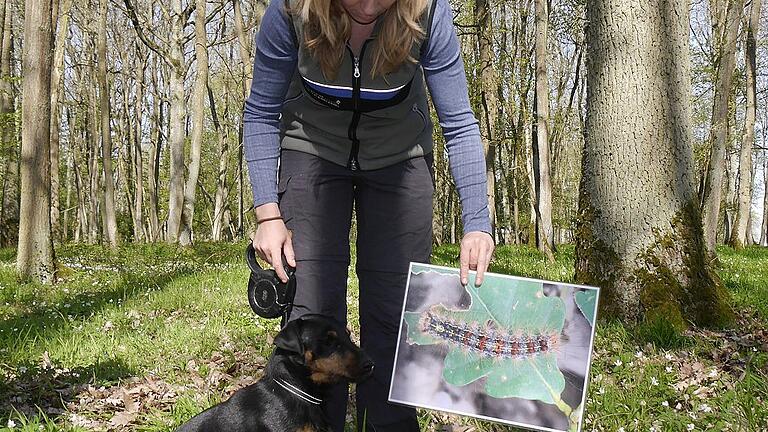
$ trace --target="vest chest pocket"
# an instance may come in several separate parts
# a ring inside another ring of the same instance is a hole
[[[429,119],[416,102],[408,105],[395,107],[369,112],[363,114],[357,131],[357,135],[360,141],[360,152],[376,157],[387,156],[406,151],[412,147],[430,125]]]

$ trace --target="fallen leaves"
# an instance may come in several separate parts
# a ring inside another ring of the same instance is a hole
[[[72,426],[97,431],[119,431],[135,429],[145,416],[153,412],[170,412],[181,395],[189,395],[201,402],[215,394],[226,400],[235,391],[254,383],[261,376],[267,360],[251,351],[235,352],[216,352],[201,362],[190,360],[179,378],[180,383],[173,383],[152,375],[124,379],[112,386],[98,386],[91,383],[79,383],[80,374],[75,371],[55,368],[47,352],[42,356],[40,369],[24,370],[23,377],[15,374],[10,397],[7,402],[0,401],[0,411],[12,407],[25,415],[35,415],[39,410],[51,417],[67,413],[62,419]],[[45,382],[50,391],[41,392],[40,382]],[[39,396],[34,399],[27,398],[29,391]]]

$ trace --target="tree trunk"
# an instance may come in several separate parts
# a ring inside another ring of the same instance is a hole
[[[60,218],[59,199],[59,174],[60,128],[61,114],[59,101],[64,67],[64,55],[66,44],[68,40],[70,12],[73,0],[62,0],[58,14],[59,18],[56,31],[54,56],[51,83],[51,106],[52,112],[51,131],[51,220],[53,239],[61,238],[59,223]]]
[[[95,244],[99,239],[99,228],[98,221],[102,214],[103,210],[103,194],[99,193],[100,189],[99,178],[100,177],[98,160],[99,148],[99,144],[97,132],[101,129],[97,119],[96,94],[94,87],[88,87],[88,127],[86,131],[89,146],[88,155],[89,203],[88,220],[88,243]],[[90,74],[88,78],[93,78]]]
[[[19,239],[17,255],[17,272],[22,280],[33,280],[46,284],[53,284],[55,267],[53,244],[51,234],[50,203],[50,132],[51,112],[50,108],[52,21],[50,0],[25,0],[23,69],[24,73],[22,80],[24,108],[22,114],[22,144],[20,174],[21,188]]]
[[[735,154],[736,153],[726,152],[725,161],[725,175],[724,182],[725,188],[724,207],[721,213],[724,213],[723,228],[723,242],[727,242],[730,238],[735,215],[738,180],[739,161]]]
[[[756,120],[756,37],[759,26],[761,0],[751,0],[749,23],[745,35],[746,39],[745,50],[746,80],[746,114],[743,138],[739,158],[739,183],[736,215],[729,244],[737,250],[741,249],[748,240],[747,235],[751,236],[751,228],[749,224],[751,209],[752,185],[752,149],[755,139],[754,131]]]
[[[98,61],[98,74],[100,105],[101,131],[101,152],[103,173],[104,191],[103,199],[104,233],[109,244],[112,248],[118,247],[118,238],[115,205],[115,189],[113,177],[111,130],[110,122],[111,118],[110,108],[109,91],[107,79],[106,33],[108,0],[100,0],[100,21],[98,31],[97,51]]]
[[[496,216],[495,173],[495,154],[498,141],[497,134],[497,117],[498,103],[496,99],[497,89],[495,67],[493,61],[494,56],[493,37],[494,32],[491,11],[487,0],[475,0],[475,19],[479,28],[478,35],[480,88],[480,95],[483,108],[483,119],[482,123],[485,134],[484,145],[489,216],[491,224],[491,233],[495,238]]]
[[[709,265],[701,228],[701,218],[694,187],[689,46],[689,9],[686,0],[595,0],[587,3],[587,113],[579,204],[579,221],[576,245],[576,281],[601,287],[601,313],[628,321],[663,318],[681,329],[689,322],[704,325],[721,324],[732,318],[722,283]]]
[[[143,202],[144,196],[142,139],[142,122],[144,91],[144,78],[146,67],[146,58],[144,54],[137,43],[136,48],[136,54],[138,58],[138,64],[136,70],[136,86],[135,101],[133,105],[134,113],[133,132],[134,140],[132,152],[133,158],[133,164],[132,168],[135,181],[134,206],[133,216],[134,220],[134,242],[142,242],[145,237],[145,232],[143,218]]]
[[[248,39],[245,35],[244,28],[245,27],[240,5],[240,0],[232,0],[234,9],[235,19],[234,25],[241,57],[241,66],[244,79],[243,86],[243,94],[244,98],[248,97],[250,92],[252,77],[252,64],[250,56],[251,49],[249,49]],[[239,128],[238,135],[238,166],[237,170],[238,184],[238,221],[237,234],[242,237],[244,232],[244,201],[245,189],[243,175],[243,126],[241,121]]]
[[[766,155],[763,166],[763,175],[764,195],[763,208],[762,227],[760,237],[760,244],[764,246],[768,246],[768,155]]]
[[[178,243],[184,202],[184,177],[185,173],[184,152],[184,143],[185,139],[184,132],[186,110],[184,90],[184,82],[186,67],[183,51],[183,14],[181,0],[172,0],[173,13],[171,37],[173,40],[171,44],[170,57],[171,68],[169,85],[171,94],[169,122],[170,130],[169,138],[170,156],[169,205],[167,224],[167,243]]]
[[[72,213],[72,190],[74,181],[74,177],[73,173],[74,169],[74,152],[72,148],[73,145],[70,145],[69,154],[66,164],[67,168],[66,177],[66,186],[65,209],[62,213],[61,236],[62,241],[67,241],[69,237],[70,214]],[[66,113],[67,125],[69,129],[69,137],[73,136],[74,127],[71,120],[70,110],[66,108]]]
[[[5,165],[2,189],[2,198],[0,210],[0,244],[4,247],[16,245],[18,241],[19,203],[19,173],[18,142],[16,136],[16,118],[14,102],[16,89],[13,83],[12,53],[13,47],[12,18],[12,3],[7,0],[3,2],[3,16],[1,21],[3,25],[0,63],[0,143],[5,159]]]
[[[149,240],[155,242],[159,240],[161,236],[161,228],[159,220],[159,182],[160,160],[163,139],[162,130],[162,125],[164,120],[162,98],[163,94],[159,87],[159,84],[156,76],[159,71],[158,66],[157,57],[155,56],[153,72],[153,85],[155,92],[152,98],[154,103],[153,108],[153,118],[151,137],[153,141],[151,149],[148,170],[149,198]]]
[[[220,123],[217,112],[213,93],[209,86],[208,95],[212,120],[218,137],[219,147],[218,151],[219,157],[219,163],[215,196],[214,211],[212,226],[212,241],[220,241],[222,238],[222,232],[226,228],[223,224],[225,211],[227,206],[229,191],[227,183],[227,171],[229,156],[228,138],[225,129]],[[227,94],[229,87],[226,80],[224,86],[224,93]],[[227,103],[225,97],[225,104]],[[227,110],[225,107],[225,114]]]
[[[252,67],[250,53],[251,52],[250,45],[244,30],[245,25],[241,8],[240,0],[232,0],[234,13],[234,28],[238,44],[239,53],[241,58],[241,67],[243,79],[243,94],[244,98],[248,97],[250,93],[252,74]],[[254,3],[254,7],[258,5],[258,3]]]
[[[182,224],[179,239],[180,244],[187,246],[191,245],[193,241],[193,227],[195,203],[195,194],[199,177],[202,140],[204,125],[205,103],[208,84],[208,68],[207,37],[205,28],[206,18],[206,0],[196,0],[195,37],[195,45],[197,72],[193,93],[190,104],[193,111],[189,173],[184,192],[184,201],[182,215]]]
[[[722,182],[725,159],[725,154],[729,131],[728,123],[729,103],[732,92],[732,81],[735,63],[736,42],[741,14],[743,7],[743,0],[714,0],[712,6],[713,34],[715,38],[717,53],[715,61],[716,67],[716,75],[715,92],[710,135],[711,149],[705,182],[701,197],[701,205],[705,242],[708,253],[714,257],[722,195]]]
[[[536,0],[535,7],[535,21],[536,25],[535,54],[536,85],[535,96],[536,121],[535,125],[536,135],[536,142],[532,145],[533,153],[533,160],[534,182],[536,189],[535,198],[536,224],[535,234],[537,248],[546,254],[550,262],[554,262],[554,238],[552,226],[552,189],[550,167],[550,152],[548,127],[549,117],[549,91],[547,67],[547,51],[548,9],[547,0]]]

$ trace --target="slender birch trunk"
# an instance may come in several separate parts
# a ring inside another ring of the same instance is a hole
[[[170,155],[169,205],[167,224],[167,242],[174,244],[179,242],[184,202],[184,182],[185,172],[184,149],[185,134],[184,130],[186,111],[184,88],[184,80],[186,72],[186,64],[183,51],[183,40],[184,36],[182,8],[181,0],[171,0],[173,15],[171,37],[172,38],[169,61],[171,65],[169,85],[171,94],[170,101],[169,125],[170,129],[169,139]]]
[[[118,240],[115,203],[115,188],[113,176],[112,160],[111,121],[109,86],[107,80],[106,29],[108,0],[100,0],[100,15],[97,42],[99,97],[99,106],[101,122],[101,148],[103,189],[103,207],[104,225],[103,231],[109,244],[113,248],[118,247]]]
[[[480,30],[478,34],[480,90],[480,95],[483,108],[483,120],[481,124],[485,133],[483,142],[485,155],[488,206],[493,235],[495,238],[496,216],[495,179],[495,155],[497,142],[496,131],[497,124],[496,75],[493,59],[493,29],[492,14],[487,0],[476,0],[474,12],[475,20]]]
[[[550,262],[554,262],[554,238],[552,224],[552,189],[550,163],[549,126],[549,91],[547,65],[547,51],[548,9],[547,0],[536,0],[535,7],[536,36],[535,43],[535,53],[536,86],[535,97],[536,121],[535,125],[536,135],[536,141],[533,145],[533,165],[536,191],[535,208],[537,217],[535,234],[537,248],[546,254]]]
[[[748,235],[752,236],[749,222],[751,210],[752,186],[752,148],[755,140],[756,106],[756,37],[759,26],[761,0],[751,0],[750,12],[747,30],[745,34],[746,41],[745,46],[746,84],[746,114],[743,138],[739,156],[739,183],[736,215],[729,243],[737,250],[743,248],[744,244],[749,242]]]
[[[234,9],[235,18],[234,23],[236,36],[238,40],[238,47],[240,51],[241,64],[243,80],[243,93],[244,101],[249,96],[252,78],[252,63],[250,54],[251,52],[249,41],[245,34],[244,28],[245,26],[240,5],[240,0],[232,0]],[[238,236],[244,235],[244,225],[245,221],[244,212],[244,201],[245,189],[243,175],[243,127],[241,122],[238,131],[238,166],[237,170],[238,184],[238,225],[237,230]],[[255,15],[259,16],[262,14],[258,13]]]
[[[60,97],[64,67],[64,54],[68,39],[70,14],[72,0],[62,0],[58,13],[59,17],[56,32],[51,85],[51,105],[52,109],[51,132],[51,218],[52,230],[54,239],[61,239],[60,225],[59,221],[61,216],[59,206],[59,178],[60,126],[61,116]]]
[[[202,139],[204,124],[205,103],[208,84],[208,64],[207,39],[205,27],[206,19],[206,0],[196,0],[195,23],[195,46],[197,73],[192,97],[190,103],[193,110],[189,172],[184,191],[184,199],[182,215],[182,224],[180,230],[179,243],[185,246],[191,245],[193,241],[193,227],[195,204],[195,196],[200,170]]]
[[[219,162],[217,180],[217,184],[214,201],[214,212],[212,226],[212,240],[219,241],[222,239],[222,232],[225,228],[224,222],[224,213],[227,206],[229,191],[227,183],[227,172],[229,157],[229,149],[227,133],[225,129],[220,123],[216,109],[215,101],[213,93],[209,86],[208,91],[208,95],[212,120],[217,134],[219,146],[218,152],[219,156]],[[229,87],[225,80],[224,89],[224,93],[227,93]]]
[[[735,64],[736,41],[743,5],[743,0],[714,0],[712,4],[713,33],[717,44],[715,93],[710,135],[711,149],[707,171],[701,198],[701,205],[705,243],[709,254],[715,257],[715,251],[722,194],[725,153],[729,135],[728,119],[729,103],[732,93],[732,82]]]
[[[133,216],[134,220],[134,242],[142,242],[146,237],[143,209],[144,190],[143,173],[142,132],[142,120],[144,92],[144,79],[146,68],[146,57],[137,43],[135,49],[138,60],[136,71],[136,88],[135,97],[133,105],[134,113],[134,118],[132,130],[133,139],[132,156],[133,164],[132,168],[135,181],[134,206]]]
[[[764,187],[763,208],[762,227],[760,237],[760,244],[764,246],[768,246],[768,155],[766,155],[763,166],[763,183]]]
[[[19,172],[18,143],[16,136],[16,119],[14,102],[16,98],[15,94],[16,90],[12,83],[12,57],[13,44],[12,21],[13,12],[11,1],[4,0],[2,10],[3,16],[1,22],[3,26],[0,59],[0,141],[5,159],[5,165],[2,188],[2,199],[0,203],[0,245],[5,246],[17,245],[18,240],[19,204]]]

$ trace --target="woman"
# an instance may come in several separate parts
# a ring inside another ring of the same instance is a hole
[[[469,104],[464,70],[448,0],[272,0],[263,18],[257,41],[252,89],[244,111],[244,143],[254,195],[258,228],[252,243],[260,256],[274,266],[282,280],[287,280],[281,258],[296,269],[297,291],[291,320],[306,313],[322,313],[346,323],[346,290],[349,261],[349,235],[353,205],[357,224],[357,275],[359,280],[361,345],[377,364],[372,378],[357,386],[358,427],[370,431],[418,431],[415,410],[387,403],[387,399],[409,261],[429,262],[432,239],[432,201],[434,178],[432,171],[432,129],[425,87],[429,88],[444,133],[452,173],[461,200],[464,232],[460,254],[462,283],[468,283],[468,269],[477,270],[476,284],[480,284],[494,248],[487,206],[484,154],[477,124]],[[343,432],[348,387],[341,385],[323,397],[325,412],[334,430]]]

